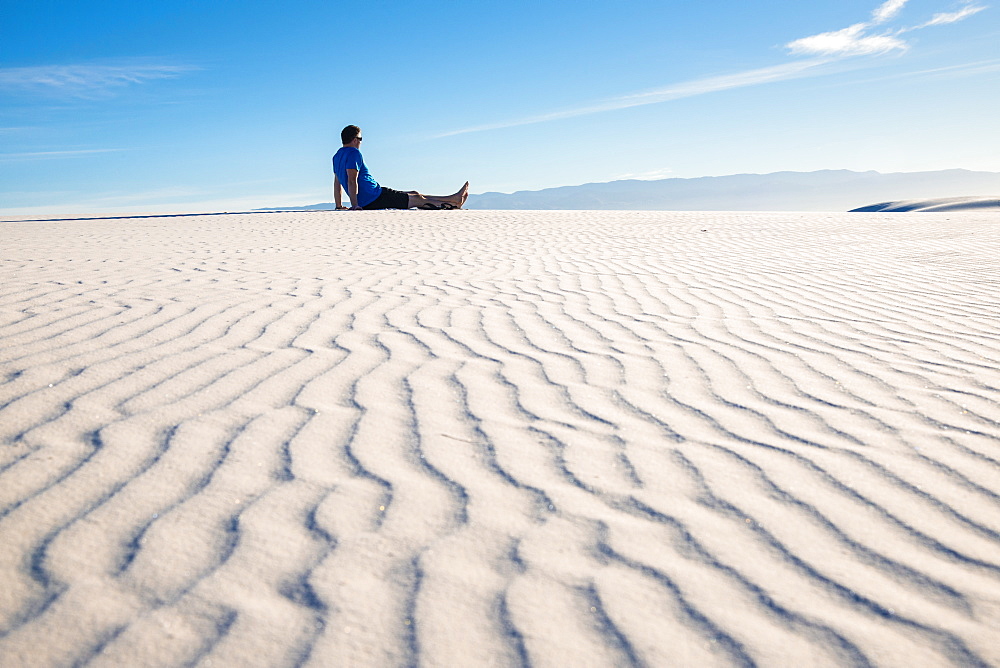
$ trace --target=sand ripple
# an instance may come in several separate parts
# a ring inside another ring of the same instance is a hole
[[[0,666],[329,666],[1000,665],[1000,218],[998,214],[778,214],[461,212],[324,213],[0,222]]]

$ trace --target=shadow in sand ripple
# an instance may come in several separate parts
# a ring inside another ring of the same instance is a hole
[[[729,516],[738,522],[744,521],[748,529],[775,555],[851,607],[874,618],[915,631],[945,657],[960,665],[988,666],[986,662],[972,651],[962,639],[942,628],[931,627],[896,613],[893,609],[858,592],[825,575],[794,553],[759,523],[753,520],[751,514],[716,496],[702,479],[703,491],[700,502],[716,511]],[[692,469],[692,474],[701,479],[696,469]]]

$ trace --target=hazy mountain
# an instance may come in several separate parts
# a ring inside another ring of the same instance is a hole
[[[600,210],[705,210],[845,211],[867,206],[874,202],[894,202],[945,198],[1000,195],[1000,173],[954,169],[943,171],[883,174],[875,171],[826,170],[813,172],[785,172],[693,178],[673,178],[653,181],[627,180],[517,192],[511,194],[492,192],[470,195],[465,208],[471,209]],[[322,210],[335,208],[331,202],[297,207],[270,208],[260,210]]]
[[[828,170],[813,172],[783,172],[761,175],[754,174],[693,178],[675,178],[651,181],[626,180],[512,193],[489,193],[470,195],[466,209],[498,209],[701,210],[845,211],[874,202],[880,202],[980,195],[1000,195],[1000,173],[956,170],[884,174],[873,171]]]

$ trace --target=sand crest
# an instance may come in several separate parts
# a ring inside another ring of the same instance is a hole
[[[689,666],[1000,665],[1000,213],[875,214],[415,211],[282,213],[0,222],[0,664],[4,666]]]
[[[856,212],[931,212],[1000,211],[1000,198],[994,197],[971,197],[958,197],[916,200],[905,200],[886,202],[871,205],[852,210]]]

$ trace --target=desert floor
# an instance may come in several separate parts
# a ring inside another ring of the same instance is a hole
[[[23,666],[815,666],[1000,666],[1000,213],[409,212],[216,214],[0,222],[0,666]]]

